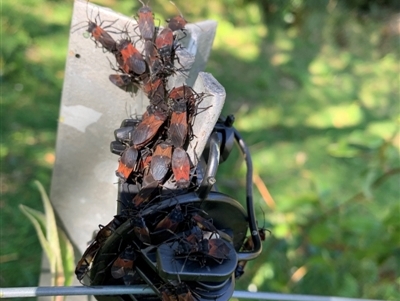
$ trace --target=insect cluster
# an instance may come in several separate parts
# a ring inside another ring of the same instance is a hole
[[[157,26],[150,7],[144,3],[136,15],[136,24],[119,31],[121,39],[115,39],[112,35],[115,31],[112,20],[105,27],[98,13],[94,20],[88,19],[87,30],[97,46],[110,53],[115,57],[117,73],[109,76],[110,81],[118,87],[126,89],[131,86],[141,89],[150,101],[141,119],[125,119],[120,128],[114,131],[115,139],[111,144],[111,151],[120,156],[116,173],[120,180],[120,209],[111,222],[102,226],[76,266],[75,274],[80,281],[88,279],[90,284],[149,284],[161,300],[192,300],[205,297],[214,299],[222,294],[222,284],[231,283],[237,263],[236,252],[232,242],[232,233],[221,228],[216,219],[212,219],[200,205],[179,197],[185,194],[193,193],[199,186],[197,167],[191,160],[187,152],[188,146],[196,134],[192,129],[196,115],[200,113],[199,105],[207,94],[195,91],[191,86],[183,85],[168,88],[168,82],[172,75],[183,74],[184,70],[176,51],[182,47],[180,41],[186,34],[185,26],[187,22],[181,14],[168,20],[164,28]],[[199,289],[199,275],[210,276],[211,281],[205,282]],[[138,43],[142,45],[142,52],[137,47]]]

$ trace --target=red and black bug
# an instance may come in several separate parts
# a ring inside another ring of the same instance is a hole
[[[178,301],[195,301],[195,299],[187,284],[183,282],[180,282],[175,288],[175,293],[178,298]]]
[[[235,278],[240,278],[244,273],[245,266],[247,265],[247,261],[238,261],[235,271]],[[254,248],[254,244],[253,240],[251,236],[247,237],[243,245],[242,250],[243,251],[252,251]],[[265,238],[265,232],[264,234],[264,240]],[[261,239],[261,234],[260,237]]]
[[[216,233],[218,233],[218,231],[216,227],[208,220],[196,213],[191,215],[191,218],[201,230]]]
[[[136,256],[132,246],[129,245],[122,251],[114,262],[111,268],[111,274],[114,279],[118,279],[123,278],[125,285],[130,285],[135,272],[134,269],[134,262],[136,258]]]
[[[222,264],[222,260],[227,259],[228,259],[228,255],[230,251],[230,249],[227,244],[223,239],[219,238],[213,238],[208,240],[209,248],[208,254],[207,255],[214,259],[216,261]]]
[[[98,244],[91,244],[86,250],[81,258],[78,262],[75,271],[77,278],[80,282],[83,279],[89,270],[90,265],[93,260],[93,259],[100,247]]]
[[[75,273],[79,281],[81,281],[87,273],[89,269],[91,263],[98,251],[104,244],[111,234],[127,219],[118,215],[113,217],[115,218],[105,226],[100,226],[99,225],[100,229],[95,238],[92,242],[88,247],[77,264],[75,271]]]
[[[110,76],[109,74],[109,79],[112,83],[118,87],[126,87],[130,85],[133,81],[130,75],[126,74],[111,74]]]
[[[146,225],[144,218],[140,215],[136,215],[138,216],[134,216],[131,220],[131,223],[133,227],[133,230],[135,234],[140,241],[146,244],[150,244],[150,234],[147,226]]]
[[[187,104],[186,100],[182,99],[177,101],[173,104],[171,117],[170,121],[170,125],[168,129],[168,136],[171,141],[172,145],[177,148],[178,147],[182,147],[184,144],[188,134],[188,127],[187,108]]]
[[[171,160],[172,154],[172,145],[170,145],[164,142],[161,142],[161,143],[157,145],[154,152],[152,156],[152,160],[150,166],[150,172],[155,180],[162,182],[170,169]]]
[[[128,74],[133,72],[135,75],[139,75],[143,74],[146,70],[147,66],[145,61],[141,54],[135,47],[128,39],[122,39],[117,45],[118,54],[116,54],[116,58],[121,70]]]
[[[163,88],[163,82],[161,78],[150,79],[152,78],[149,77],[144,80],[143,79],[143,84],[142,88],[144,93],[150,97],[158,88],[161,85]]]
[[[224,259],[228,259],[228,256],[230,252],[230,249],[225,241],[219,237],[218,232],[214,231],[202,230],[202,226],[194,226],[191,230],[191,234],[186,237],[186,239],[181,239],[178,244],[178,246],[175,251],[177,258],[184,258],[192,260],[199,262],[201,266],[205,266],[207,259],[211,259],[220,264],[222,263]],[[202,217],[200,222],[205,223],[205,221]],[[213,228],[212,224],[209,228]]]
[[[143,177],[143,185],[138,194],[134,197],[132,201],[135,206],[138,207],[143,203],[149,201],[150,198],[156,190],[158,188],[159,182],[153,178],[153,176],[149,173]]]
[[[156,48],[153,41],[149,40],[145,41],[144,51],[145,55],[145,59],[149,67],[150,73],[152,78],[154,78],[156,74],[160,73],[159,72],[162,68],[162,63],[160,59]]]
[[[265,228],[265,214],[263,210],[261,209],[263,213],[264,217],[264,222],[262,227],[260,228],[258,228],[258,234],[260,237],[261,241],[265,241],[266,237],[266,232],[267,230],[270,234],[271,232],[271,231]],[[242,249],[248,251],[250,251],[254,249],[254,243],[251,235],[246,240],[244,244]]]
[[[192,99],[194,95],[194,92],[192,88],[186,85],[181,85],[183,86],[176,87],[172,89],[169,93],[168,98],[173,100],[178,101],[182,99],[188,101]]]
[[[230,250],[225,241],[220,238],[204,238],[202,232],[199,233],[193,233],[186,238],[186,240],[181,240],[176,248],[175,253],[177,258],[183,258],[198,262],[201,266],[205,266],[208,258],[222,265],[223,260],[228,259],[228,257]]]
[[[266,239],[266,231],[270,233],[271,235],[271,231],[265,228],[265,212],[261,209],[263,208],[260,208],[263,213],[264,220],[263,225],[262,227],[258,229],[258,231],[261,241],[265,241]]]
[[[152,155],[150,154],[148,149],[143,149],[141,152],[141,157],[139,161],[138,167],[136,170],[137,172],[142,173],[142,176],[145,172],[147,175],[147,171],[149,168],[151,163],[152,157]],[[146,179],[143,184],[145,185],[146,184],[149,182],[147,178],[149,177],[145,177]],[[150,183],[151,181],[153,179],[150,179]]]
[[[239,278],[240,277],[244,274],[244,270],[247,263],[247,261],[239,261],[235,270],[235,278]],[[252,236],[248,236],[243,244],[242,251],[250,251],[254,250],[254,244]],[[269,230],[265,228],[265,215],[264,217],[264,223],[263,227],[258,229],[258,234],[260,237],[261,241],[265,241],[266,237],[266,231],[270,232]]]
[[[138,152],[133,146],[128,148],[123,152],[121,157],[119,161],[119,165],[117,170],[116,171],[116,175],[122,179],[127,180],[129,176],[135,167],[137,160],[138,156]]]
[[[96,43],[100,43],[104,49],[105,49],[112,53],[116,53],[117,49],[117,45],[115,40],[111,37],[111,35],[98,25],[96,23],[89,21],[89,26],[87,31],[90,32]]]
[[[184,18],[181,12],[175,4],[174,2],[170,1],[177,9],[179,13],[179,15],[167,20],[168,24],[168,26],[174,33],[174,31],[183,30],[187,23],[188,23]]]
[[[160,292],[162,297],[162,301],[175,301],[177,300],[176,296],[174,292],[174,289],[171,288],[166,285],[165,285],[159,289]]]
[[[169,64],[167,65],[172,66],[171,56],[172,56],[173,43],[174,41],[173,32],[170,28],[166,27],[160,32],[156,38],[155,43],[158,52],[164,64]]]
[[[152,106],[161,110],[165,112],[169,109],[165,101],[165,94],[166,94],[164,81],[160,78],[154,78],[156,79],[145,81],[143,88],[144,92],[148,94],[148,97]]]
[[[181,147],[185,142],[188,136],[191,137],[191,127],[190,123],[193,116],[193,108],[187,106],[192,106],[193,103],[195,103],[195,93],[191,87],[184,85],[177,87],[173,88],[169,93],[168,98],[173,101],[171,119],[170,126],[168,130],[169,139],[170,139],[175,147]]]
[[[164,81],[160,78],[155,78],[144,83],[143,88],[144,92],[147,93],[149,99],[151,104],[155,107],[156,107],[164,102],[165,102],[165,88]]]
[[[135,148],[139,148],[147,144],[157,133],[162,124],[164,123],[168,116],[162,111],[155,108],[150,107],[143,115],[143,119],[140,123],[135,129],[133,133],[133,143]]]
[[[111,27],[119,20],[111,21],[101,21],[99,11],[93,21],[89,18],[87,10],[86,12],[87,18],[87,25],[88,27],[86,31],[91,34],[91,37],[95,40],[96,45],[100,44],[103,48],[112,53],[117,53],[117,43],[112,37],[105,29]],[[103,27],[104,22],[110,22],[109,25]],[[82,28],[81,26],[73,31],[74,32]],[[82,23],[76,24],[78,25]]]
[[[141,36],[144,40],[148,40],[153,41],[155,30],[154,19],[153,14],[151,8],[147,5],[146,5],[140,0],[138,0],[142,3],[143,7],[138,10],[138,25]]]
[[[186,188],[189,186],[190,168],[190,163],[189,158],[185,150],[180,147],[178,147],[174,149],[172,156],[172,161],[171,163],[172,169],[176,183],[177,188]]]
[[[157,224],[154,230],[155,231],[163,230],[167,229],[173,232],[175,232],[177,229],[180,223],[184,220],[184,216],[182,212],[181,208],[179,204],[177,204],[174,209],[172,209],[170,213]]]
[[[156,55],[153,60],[152,66],[152,77],[166,78],[171,75],[176,73],[176,71],[180,71],[174,66],[174,61],[176,58],[179,64],[179,59],[175,53],[176,49],[181,46],[178,44],[174,45],[174,37],[173,33],[171,29],[167,27],[162,30],[157,36],[155,40],[155,45],[154,49],[149,49],[156,52],[151,55]]]
[[[247,261],[239,261],[237,264],[235,271],[235,278],[237,279],[241,277],[244,273],[245,272],[244,270],[247,263]]]

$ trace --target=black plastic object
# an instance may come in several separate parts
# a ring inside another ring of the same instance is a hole
[[[235,138],[233,124],[235,119],[233,115],[229,115],[225,118],[220,117],[214,128],[213,133],[210,138],[207,144],[203,153],[204,158],[208,163],[210,156],[210,148],[212,140],[213,140],[212,135],[215,134],[217,135],[219,147],[219,160],[218,158],[219,163],[223,163],[228,159],[229,155],[233,148],[235,142]]]
[[[178,242],[174,242],[173,244],[169,243],[165,243],[159,246],[156,250],[156,262],[158,271],[161,277],[171,280],[194,281],[198,281],[219,282],[224,281],[231,277],[233,272],[234,272],[237,264],[237,255],[232,245],[228,244],[230,251],[223,263],[217,262],[210,258],[208,260],[207,265],[200,265],[197,261],[187,260],[186,258],[176,259],[175,250],[178,246]]]
[[[207,268],[201,268],[197,262],[188,262],[183,264],[184,260],[179,260],[174,264],[173,254],[174,246],[167,242],[156,248],[150,247],[141,251],[136,261],[137,265],[136,269],[142,277],[136,284],[142,284],[147,283],[157,290],[167,281],[174,280],[179,282],[185,280],[191,291],[208,299],[215,299],[226,300],[232,295],[234,287],[232,278],[237,262],[237,253],[240,249],[246,236],[248,225],[246,213],[241,205],[235,200],[223,194],[215,192],[209,192],[207,199],[201,199],[193,192],[174,197],[173,200],[169,199],[158,202],[142,211],[141,216],[150,217],[160,211],[170,211],[178,204],[207,212],[207,217],[213,220],[216,227],[221,230],[220,238],[224,237],[224,233],[235,233],[232,242],[226,241],[226,244],[230,246],[230,251],[227,259],[220,263],[215,262],[209,266],[213,267],[207,272]],[[117,229],[107,240],[101,250],[96,256],[90,273],[91,285],[110,285],[119,283],[111,277],[111,266],[117,254],[129,244],[135,240],[135,236],[130,219]],[[135,296],[139,300],[148,300],[146,296]],[[128,188],[129,184],[124,186]]]

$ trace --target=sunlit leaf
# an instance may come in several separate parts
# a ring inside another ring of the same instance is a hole
[[[313,114],[305,121],[308,126],[319,128],[342,128],[347,127],[354,126],[358,124],[363,120],[363,116],[362,112],[360,108],[357,104],[351,104],[349,105],[331,106]]]
[[[74,269],[75,271],[75,267],[74,250],[72,244],[68,238],[64,231],[59,228],[58,229],[58,234],[60,243],[61,257],[61,261],[62,261],[65,280],[64,285],[68,286],[72,285],[73,280],[75,276]]]
[[[35,185],[36,184],[40,192],[42,199],[45,212],[46,220],[46,238],[50,245],[51,250],[56,259],[56,273],[55,277],[56,285],[61,285],[64,281],[64,274],[61,254],[59,237],[58,236],[58,231],[55,217],[52,205],[42,185],[39,181],[35,181]]]
[[[360,152],[360,150],[354,147],[349,145],[345,140],[341,140],[341,141],[329,145],[327,149],[328,152],[331,156],[341,158],[353,158],[357,156]]]
[[[38,211],[28,207],[21,204],[20,203],[19,207],[22,212],[28,217],[32,224],[35,228],[37,235],[43,250],[45,252],[50,264],[50,270],[52,275],[54,275],[56,271],[56,257],[53,251],[51,244],[47,241],[46,236],[46,216],[42,213]]]
[[[372,122],[368,125],[367,129],[367,133],[369,133],[380,137],[386,140],[393,137],[395,133],[399,131],[399,125],[392,121],[383,121],[381,122]]]
[[[382,145],[383,141],[382,138],[377,135],[361,130],[356,130],[351,133],[347,139],[348,143],[353,146],[357,146],[371,149],[375,149]]]
[[[36,181],[35,182],[41,194],[43,203],[45,210],[45,214],[23,205],[19,205],[21,210],[31,221],[35,228],[41,245],[50,263],[50,269],[52,276],[51,281],[53,285],[71,285],[74,277],[74,253],[73,246],[64,232],[64,231],[57,227],[53,209],[49,199],[43,187],[40,182]]]

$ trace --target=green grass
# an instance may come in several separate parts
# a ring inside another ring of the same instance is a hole
[[[267,186],[276,203],[276,208],[268,207],[255,186],[256,207],[265,211],[265,223],[272,233],[264,243],[264,251],[260,258],[248,264],[245,275],[237,283],[237,289],[245,289],[252,284],[265,291],[399,300],[400,273],[399,224],[400,209],[399,202],[399,153],[400,139],[398,37],[390,32],[389,20],[395,15],[383,6],[377,6],[368,13],[346,8],[340,0],[336,6],[313,6],[308,1],[295,1],[274,13],[262,14],[255,1],[223,0],[194,6],[183,1],[176,1],[188,20],[195,21],[207,18],[216,19],[219,23],[215,44],[207,67],[226,89],[227,96],[224,114],[235,114],[237,126],[250,146],[256,172]],[[53,163],[57,122],[69,32],[72,1],[3,1],[1,66],[2,70],[1,125],[1,189],[0,286],[37,286],[40,271],[41,249],[33,228],[18,209],[20,203],[42,211],[40,196],[32,182],[36,179],[49,189]],[[241,200],[244,196],[244,165],[236,150],[219,170],[218,183],[222,190]],[[130,1],[119,3],[110,0],[101,2],[125,14],[132,14],[139,5]],[[177,10],[171,5],[153,1],[152,6],[160,18],[175,15]],[[285,23],[290,8],[296,12],[293,24]],[[264,223],[264,215],[258,210],[259,225]]]

